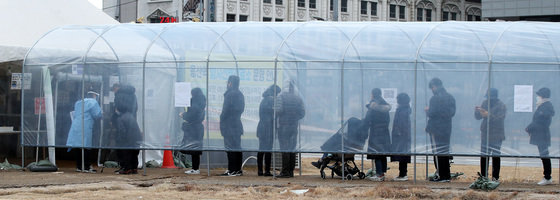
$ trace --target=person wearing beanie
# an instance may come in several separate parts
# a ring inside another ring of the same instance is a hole
[[[276,85],[272,85],[262,94],[263,98],[260,104],[259,109],[259,121],[257,127],[257,135],[259,142],[259,150],[269,151],[267,152],[257,152],[257,160],[258,176],[273,176],[271,172],[271,158],[272,156],[273,138],[274,112],[273,107],[274,103],[274,99],[281,91],[280,87]],[[264,160],[264,173],[263,170],[263,158]]]
[[[244,111],[245,105],[245,99],[243,93],[239,90],[240,82],[240,78],[235,75],[231,75],[228,79],[226,92],[224,94],[224,101],[221,114],[220,115],[220,130],[221,134],[224,138],[224,146],[226,150],[228,161],[228,170],[220,175],[225,176],[243,176],[242,168],[242,158],[243,160],[241,149],[241,135],[243,135],[243,125],[241,121],[241,116]]]
[[[392,148],[393,152],[405,154],[411,152],[411,121],[410,116],[412,112],[410,105],[410,97],[405,93],[401,93],[397,95],[397,100],[398,106],[394,115],[392,133]],[[397,156],[391,156],[391,161],[399,161],[399,176],[394,178],[395,181],[408,181],[407,172],[407,164],[411,162],[411,157],[404,155]]]
[[[373,181],[384,181],[387,168],[387,157],[384,153],[389,152],[391,143],[390,138],[389,126],[390,120],[389,111],[391,110],[391,106],[383,99],[381,90],[378,88],[374,88],[371,93],[371,102],[366,106],[368,110],[362,124],[364,130],[369,129],[368,150],[366,151],[377,154],[371,154],[366,157],[369,159],[373,159],[375,164],[375,175],[367,179]]]
[[[449,164],[450,157],[442,154],[449,154],[451,133],[452,133],[452,119],[455,114],[456,108],[454,97],[446,91],[441,80],[438,78],[433,78],[429,83],[429,88],[432,90],[433,94],[429,101],[429,106],[425,108],[428,119],[426,131],[431,138],[433,151],[437,154],[441,154],[434,158],[437,171],[437,177],[431,181],[438,182],[450,182],[450,162]]]
[[[537,96],[537,103],[536,101],[537,108],[533,116],[532,121],[525,130],[529,134],[530,138],[530,144],[537,145],[541,159],[543,164],[544,172],[543,171],[544,177],[537,185],[547,185],[552,184],[551,169],[551,161],[549,157],[549,152],[548,148],[550,147],[551,143],[550,127],[552,120],[552,118],[555,114],[553,106],[550,101],[551,93],[549,88],[544,87],[540,89],[536,92]]]
[[[507,110],[505,104],[498,99],[498,90],[494,88],[490,88],[487,92],[485,96],[487,99],[483,101],[481,105],[475,107],[474,115],[477,120],[483,119],[480,126],[481,136],[481,151],[482,156],[480,162],[481,174],[486,177],[488,177],[489,156],[492,156],[492,181],[499,181],[500,165],[500,157],[501,151],[500,151],[502,143],[505,139],[505,135],[504,122]]]

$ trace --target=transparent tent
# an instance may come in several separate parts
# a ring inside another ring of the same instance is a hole
[[[481,120],[474,119],[475,106],[481,106],[490,88],[497,88],[500,100],[506,105],[505,138],[501,146],[501,157],[542,157],[535,145],[530,144],[530,135],[524,130],[531,122],[536,108],[535,92],[544,87],[550,88],[552,105],[558,105],[555,99],[560,99],[560,85],[556,82],[560,76],[560,25],[555,23],[503,22],[477,22],[394,23],[388,22],[366,23],[342,23],[311,22],[307,23],[189,23],[148,25],[126,24],[102,26],[66,26],[55,29],[44,35],[29,51],[24,61],[24,72],[32,74],[32,89],[23,91],[22,105],[22,142],[23,146],[65,147],[72,120],[69,113],[74,110],[74,103],[84,98],[84,93],[91,89],[100,93],[99,103],[103,111],[103,118],[93,126],[93,142],[82,146],[89,148],[159,150],[248,151],[260,151],[256,132],[259,119],[259,106],[264,91],[274,83],[284,89],[287,81],[293,81],[298,95],[303,99],[306,114],[299,124],[299,132],[295,152],[306,153],[322,153],[432,155],[431,140],[425,129],[428,121],[425,109],[433,95],[428,85],[432,77],[441,79],[445,88],[456,100],[456,110],[452,123],[449,154],[459,156],[478,156],[486,154],[484,150],[491,147],[481,135]],[[368,141],[378,138],[355,139],[346,135],[334,148],[320,148],[326,141],[341,129],[344,134],[346,121],[353,117],[361,119],[367,115],[372,88],[381,88],[384,99],[391,105],[389,130],[391,130],[399,93],[407,93],[411,100],[411,141],[409,151],[400,151],[389,148],[382,151],[368,148]],[[137,145],[129,146],[114,142],[111,119],[114,94],[111,89],[115,82],[135,87],[138,106],[137,121],[144,136]],[[229,75],[240,76],[240,89],[244,95],[245,108],[241,118],[244,130],[240,149],[226,149],[220,131],[219,122]],[[188,109],[190,88],[200,87],[207,98],[203,146],[194,148],[183,137],[181,113]],[[557,116],[551,119],[549,157],[560,159],[560,124]],[[271,151],[282,152],[276,140]]]

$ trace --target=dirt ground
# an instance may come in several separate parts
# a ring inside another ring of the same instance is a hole
[[[244,168],[244,176],[236,177],[222,177],[216,175],[222,173],[225,169],[214,169],[209,177],[205,169],[201,170],[201,175],[187,175],[183,173],[184,169],[147,169],[145,177],[142,173],[135,175],[113,175],[113,169],[105,169],[103,173],[90,174],[74,172],[74,168],[68,167],[63,167],[57,172],[38,173],[26,171],[18,171],[14,170],[0,171],[0,199],[342,199],[482,199],[560,199],[560,188],[558,184],[558,169],[553,169],[553,179],[555,184],[547,186],[537,186],[536,184],[542,177],[542,169],[538,167],[502,167],[501,174],[501,184],[497,190],[489,192],[468,189],[469,184],[475,180],[478,166],[468,165],[452,165],[452,172],[462,172],[466,174],[449,183],[434,183],[424,180],[425,175],[425,164],[418,165],[416,183],[412,180],[413,172],[412,165],[408,166],[410,180],[406,182],[394,182],[390,180],[398,174],[398,168],[397,163],[389,163],[390,169],[385,182],[373,182],[366,180],[352,180],[342,181],[340,177],[321,179],[318,170],[309,164],[315,158],[303,158],[302,177],[296,169],[296,177],[287,179],[275,179],[271,177],[260,177],[256,175],[256,169],[250,167]],[[369,169],[372,162],[365,162],[364,168]],[[307,191],[302,194],[294,194],[298,191]],[[73,166],[69,164],[59,164],[65,166]],[[325,171],[330,175],[330,170]]]

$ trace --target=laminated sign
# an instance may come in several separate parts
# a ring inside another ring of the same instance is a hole
[[[43,97],[37,97],[35,98],[34,99],[34,111],[35,109],[34,113],[35,115],[44,114],[46,113],[45,102],[45,98]]]
[[[23,84],[23,88],[26,89],[26,90],[31,88],[31,82],[32,74],[30,73],[21,73],[12,73],[11,86],[10,88],[13,90],[21,90]]]

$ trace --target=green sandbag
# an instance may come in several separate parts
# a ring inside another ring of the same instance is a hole
[[[175,151],[174,154],[174,163],[176,167],[183,168],[190,168],[192,167],[192,163],[187,157],[187,155],[182,153],[178,151]]]
[[[0,164],[0,169],[4,170],[13,169],[22,169],[22,167],[21,166],[9,163],[7,159],[5,159],[5,162],[1,163]]]
[[[105,161],[103,165],[106,168],[120,168],[119,164],[117,162],[113,161]]]
[[[451,173],[450,176],[451,179],[454,180],[458,179],[461,176],[465,174],[462,172],[457,172],[455,173]],[[428,178],[429,180],[433,180],[437,178],[439,178],[437,177],[439,176],[434,173],[430,174],[429,174]]]
[[[501,183],[497,181],[493,181],[486,177],[482,176],[482,175],[479,171],[478,173],[478,179],[473,182],[469,187],[469,188],[473,189],[477,189],[487,191],[493,190],[497,188],[500,184]]]
[[[28,165],[27,167],[30,171],[35,172],[54,172],[58,170],[58,168],[48,160],[48,158],[44,160],[40,160],[39,162],[34,162]]]
[[[157,168],[161,167],[161,163],[160,165],[157,161],[153,160],[149,160],[151,161],[146,162],[146,167],[149,168]]]

